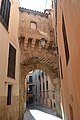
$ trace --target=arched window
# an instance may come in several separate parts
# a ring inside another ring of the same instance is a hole
[[[32,21],[31,20],[30,27],[31,25],[31,29],[37,29],[37,23]]]

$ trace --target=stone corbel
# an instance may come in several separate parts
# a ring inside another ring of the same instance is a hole
[[[34,51],[36,40],[37,39],[33,39],[32,42],[32,51]]]
[[[24,43],[24,50],[27,50],[28,40],[28,38],[25,38]]]

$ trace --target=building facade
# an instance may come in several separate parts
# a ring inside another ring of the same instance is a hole
[[[31,71],[27,76],[27,100],[26,98],[27,102],[27,105],[37,105],[49,108],[52,108],[54,112],[56,112],[56,108],[55,95],[55,91],[54,86],[53,86],[49,77],[46,73],[41,70],[36,70],[31,73]]]
[[[0,120],[14,120],[12,119],[18,120],[19,116],[19,63],[19,51],[18,34],[19,16],[19,8],[18,10],[19,5],[19,1],[17,0],[0,0]],[[15,20],[16,17],[16,22]]]
[[[56,108],[55,95],[55,91],[54,84],[53,86],[49,76],[44,72],[42,70],[40,77],[39,75],[40,89],[40,99],[39,97],[40,101],[40,105],[43,106],[50,108],[54,109],[52,110],[56,112]]]
[[[27,85],[26,92],[26,106],[34,103],[34,75],[32,70],[31,73],[30,71],[26,78],[26,85],[27,83],[26,87]]]
[[[63,111],[63,116],[64,120],[79,120],[80,118],[80,84],[80,63],[79,65],[80,57],[79,55],[80,51],[80,40],[79,42],[80,36],[80,5],[80,1],[74,0],[57,0],[57,39],[59,51],[59,56],[60,70],[61,88],[62,101]]]

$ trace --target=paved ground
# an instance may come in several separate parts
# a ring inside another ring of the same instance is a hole
[[[31,105],[26,111],[26,113],[24,115],[24,120],[63,120],[61,119],[57,117],[56,118],[56,113],[52,113],[54,112],[50,109],[37,106],[33,107],[35,106],[32,107]]]
[[[27,109],[25,114],[24,115],[24,120],[35,120],[33,116],[31,114],[29,110],[30,109]]]

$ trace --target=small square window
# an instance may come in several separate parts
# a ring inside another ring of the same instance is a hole
[[[37,25],[36,22],[31,22],[31,29],[37,29]]]

